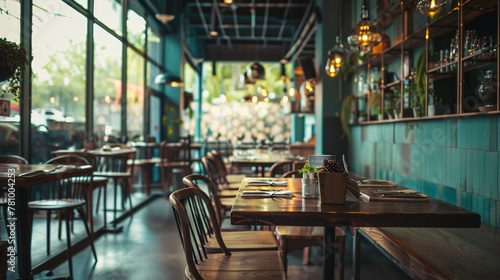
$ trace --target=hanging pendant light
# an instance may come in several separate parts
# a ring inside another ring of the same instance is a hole
[[[419,0],[417,4],[417,8],[419,12],[431,18],[435,17],[437,15],[443,10],[445,5],[450,1],[448,0]]]
[[[161,84],[173,87],[179,87],[183,85],[183,81],[179,77],[175,76],[170,73],[166,72],[158,75],[155,78],[155,84]]]
[[[368,6],[367,2],[365,0],[362,5],[362,10],[361,19],[359,23],[351,30],[351,34],[348,38],[349,45],[358,51],[362,53],[369,53],[373,46],[377,45],[381,41],[382,37],[375,26],[371,22],[369,17]]]
[[[328,51],[328,58],[325,69],[328,76],[333,77],[335,77],[339,72],[341,65],[344,63],[347,51],[345,49],[341,41],[341,40],[340,36],[336,36],[336,43],[333,48]]]
[[[265,70],[263,66],[259,63],[258,62],[254,62],[250,67],[248,70],[248,77],[254,80],[258,80],[266,78],[265,77]]]

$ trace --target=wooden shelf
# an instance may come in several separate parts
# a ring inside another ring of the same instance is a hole
[[[461,5],[450,8],[437,18],[423,22],[423,18],[413,11],[403,11],[400,0],[389,7],[394,11],[389,22],[384,22],[383,27],[387,27],[400,22],[404,23],[403,29],[406,35],[402,40],[396,41],[389,47],[378,54],[372,55],[360,66],[368,82],[371,69],[380,67],[381,73],[393,72],[402,79],[408,76],[410,69],[414,68],[415,60],[418,54],[414,52],[422,50],[427,51],[426,58],[427,62],[426,83],[434,89],[436,97],[442,99],[444,103],[453,108],[453,112],[449,114],[418,117],[407,117],[396,119],[372,119],[367,115],[365,120],[356,119],[354,125],[365,125],[381,123],[404,122],[500,114],[500,110],[485,112],[466,112],[464,106],[472,88],[476,86],[475,75],[480,75],[473,70],[484,69],[497,71],[500,63],[496,46],[493,51],[480,52],[467,56],[462,56],[466,30],[477,30],[477,35],[480,40],[484,36],[493,36],[495,42],[500,42],[500,35],[498,29],[500,25],[498,6],[499,1],[483,0],[463,0]],[[380,107],[383,111],[385,101],[396,102],[396,107],[402,108],[404,104],[404,80],[398,80],[380,86],[382,96]],[[460,37],[458,41],[459,59],[436,67],[429,61],[432,56],[431,50],[449,49],[449,45],[457,30]],[[356,100],[363,100],[369,98],[369,92],[355,93]],[[497,105],[500,98],[500,84],[497,83]],[[424,108],[428,105],[429,93],[426,89],[425,103]],[[409,23],[412,18],[417,18],[418,23]],[[410,28],[419,28],[413,32],[410,32]],[[362,113],[369,113],[367,109],[363,109]],[[353,115],[359,118],[359,111]],[[394,31],[387,30],[390,35]],[[410,114],[405,110],[405,116]],[[382,19],[375,19],[376,23]]]

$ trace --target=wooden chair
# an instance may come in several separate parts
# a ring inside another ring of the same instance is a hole
[[[160,161],[157,165],[160,169],[160,174],[162,186],[164,193],[165,198],[167,198],[170,192],[170,188],[173,177],[172,176],[174,169],[179,169],[183,171],[183,176],[187,175],[191,173],[190,150],[186,144],[182,142],[168,143],[170,142],[163,141],[160,145]]]
[[[222,177],[225,178],[226,183],[231,184],[238,184],[239,189],[239,185],[243,179],[247,176],[243,174],[230,174],[227,169],[226,165],[221,154],[216,150],[212,150],[206,155],[215,161]]]
[[[86,233],[89,239],[91,248],[96,262],[97,258],[93,240],[93,235],[89,227],[88,222],[85,218],[85,214],[84,207],[86,203],[84,198],[85,196],[85,187],[92,182],[92,176],[83,176],[76,178],[72,178],[58,181],[57,184],[59,197],[55,199],[49,199],[32,201],[28,203],[31,219],[33,220],[33,211],[47,211],[47,253],[50,254],[50,224],[51,212],[55,211],[61,214],[66,221],[67,255],[70,274],[71,279],[73,279],[72,255],[71,244],[71,222],[73,218],[73,212],[76,210],[83,221]],[[87,165],[91,164],[87,160],[77,155],[65,155],[53,158],[45,163],[50,164]]]
[[[285,279],[283,268],[278,252],[273,250],[257,251],[231,252],[226,245],[223,237],[217,225],[217,218],[213,207],[211,207],[211,200],[204,191],[198,188],[186,188],[175,191],[171,194],[169,200],[173,207],[181,241],[182,241],[187,265],[185,271],[185,278],[190,279],[259,279],[263,280],[268,279]],[[213,230],[213,235],[219,248],[222,253],[215,253],[209,254],[205,245],[205,233],[207,229],[206,223],[210,223]],[[203,212],[207,213],[208,217],[204,216]]]
[[[275,177],[280,176],[284,174],[289,171],[292,171],[293,169],[293,165],[294,161],[290,161],[284,160],[286,161],[280,161],[275,163],[270,167],[269,172],[269,177]]]
[[[289,226],[277,226],[275,229],[275,233],[277,237],[284,267],[286,274],[287,268],[287,254],[292,251],[300,249],[304,249],[303,258],[303,264],[309,264],[310,246],[323,246],[324,228],[322,227],[311,227]],[[344,271],[345,240],[346,236],[345,231],[339,227],[335,227],[335,249],[338,254],[338,262],[336,271],[338,272],[337,279],[343,279]],[[298,170],[294,170],[284,174],[281,178],[289,178],[298,175]]]
[[[8,209],[7,186],[1,186],[0,189],[0,207],[2,210],[2,214],[4,219],[4,223],[6,228],[6,232],[9,232],[7,216]],[[0,158],[0,163],[26,164],[28,164],[28,162],[25,158],[15,155],[1,155]]]
[[[200,177],[196,176],[190,177],[183,177],[183,183],[189,186],[193,186],[191,182],[193,179],[190,178],[195,178],[198,180],[204,180],[204,183],[206,183],[208,190],[207,190],[212,201],[218,211],[218,217],[219,225],[221,225],[222,221],[228,215],[226,215],[231,209],[234,202],[235,196],[231,197],[220,197],[220,191],[216,183],[211,178],[201,175]],[[201,177],[207,178],[209,180],[202,179]]]
[[[240,184],[238,184],[238,189],[234,186],[228,188],[229,184],[221,174],[217,165],[216,161],[208,155],[203,157],[202,157],[201,161],[205,170],[205,174],[217,185],[218,193],[219,197],[227,197],[234,198],[237,194]]]
[[[86,195],[85,202],[86,200],[86,206],[87,220],[90,225],[91,232],[94,232],[93,211],[93,195],[95,190],[100,190],[107,187],[108,181],[108,177],[102,176],[92,176],[92,182],[85,187]],[[86,159],[94,168],[96,171],[98,167],[97,162],[95,157],[89,153],[85,151],[78,151],[60,150],[58,151],[53,151],[52,153],[53,157],[56,157],[66,155],[77,155],[82,157]]]
[[[222,220],[220,208],[220,204],[216,201],[214,202],[212,197],[212,204],[217,215],[217,223],[213,223],[218,226],[227,247],[231,251],[244,251],[267,250],[277,250],[278,248],[277,241],[272,231],[252,231],[248,230],[226,231],[221,228],[222,224]],[[215,184],[211,179],[200,174],[191,174],[184,177],[183,182],[187,187],[200,188],[200,184],[210,185],[214,186]],[[210,223],[206,225],[209,230],[205,234],[207,238],[205,246],[209,252],[221,252],[213,235],[213,230]],[[237,227],[243,227],[243,229],[247,229],[249,227],[241,226],[234,226]],[[205,212],[203,216],[208,216]]]
[[[285,173],[280,177],[284,178],[302,178],[302,174],[297,170],[291,170],[293,171],[289,171]]]
[[[133,208],[131,196],[133,189],[132,184],[132,180],[134,165],[136,154],[136,149],[120,143],[117,147],[119,152],[113,153],[100,157],[97,166],[97,170],[94,174],[94,176],[104,177],[113,180],[114,194],[113,219],[114,223],[117,219],[117,203],[118,187],[121,186],[121,196],[122,200],[121,203],[122,209],[125,209],[125,204],[128,199],[130,210],[134,209]],[[106,188],[103,188],[103,202],[106,206]],[[100,194],[100,188],[99,190],[97,201],[97,209],[99,208]],[[104,223],[106,224],[106,218],[107,216],[105,212],[104,217]]]

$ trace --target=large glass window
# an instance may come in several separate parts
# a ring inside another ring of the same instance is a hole
[[[145,19],[132,10],[128,10],[127,29],[127,35],[128,41],[140,50],[144,52],[144,48],[146,36],[146,23]]]
[[[20,118],[19,107],[19,103],[11,99],[13,97],[9,95],[2,96],[4,90],[0,90],[0,97],[10,100],[10,115],[6,116],[0,116],[0,154],[19,154],[19,124]],[[0,27],[0,38],[4,38],[7,40],[18,44],[20,40],[20,2],[12,0],[7,0],[0,3]],[[0,88],[5,90],[8,83],[8,80],[0,81]]]
[[[144,135],[144,58],[138,54],[133,50],[129,48],[127,54],[127,106],[127,133],[130,140]]]
[[[122,45],[120,41],[104,30],[96,25],[94,25],[94,49],[95,53],[94,58],[94,133],[99,142],[106,140],[111,137],[119,138],[121,131],[121,81],[122,77],[121,70],[122,54],[121,49]]]
[[[161,63],[161,41],[158,33],[155,29],[149,28],[148,29],[148,35],[147,39],[148,47],[148,57],[157,63]]]
[[[121,22],[122,14],[122,7],[121,0],[101,0],[97,1],[94,1],[94,16],[100,21],[110,28],[119,35],[122,35],[122,29]]]
[[[48,159],[52,150],[82,145],[85,135],[86,52],[86,18],[62,2],[35,0],[33,10],[33,60],[32,65],[33,69],[32,108],[32,123],[38,132],[34,135],[33,156],[32,162],[44,161]]]

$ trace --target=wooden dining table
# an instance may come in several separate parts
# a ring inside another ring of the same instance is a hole
[[[243,153],[230,156],[229,159],[232,167],[256,167],[256,175],[258,175],[260,170],[260,176],[263,177],[265,176],[265,168],[269,167],[278,162],[286,160],[304,160],[304,157],[297,157],[285,151],[276,151],[270,152],[266,149],[256,149],[254,150],[248,150],[243,152]]]
[[[9,201],[8,216],[8,220],[9,224],[15,224],[16,231],[14,236],[9,233],[9,238],[15,239],[17,246],[12,245],[17,253],[17,261],[15,261],[15,269],[18,273],[18,279],[33,279],[32,271],[31,252],[31,222],[29,216],[29,210],[28,203],[31,197],[31,190],[42,184],[56,181],[62,179],[90,175],[93,173],[93,166],[64,166],[45,164],[0,164],[0,184],[8,188],[9,198],[14,198],[14,201]]]
[[[362,227],[414,227],[437,228],[479,228],[481,223],[479,214],[437,199],[432,198],[428,200],[416,202],[412,201],[369,201],[357,200],[349,195],[343,205],[330,205],[322,204],[318,198],[303,198],[301,192],[301,178],[279,179],[287,181],[287,186],[260,186],[261,188],[290,190],[294,193],[292,198],[271,197],[261,198],[248,198],[240,196],[243,190],[250,189],[247,182],[253,178],[245,178],[242,182],[230,214],[231,224],[236,225],[317,226],[324,226],[323,253],[323,279],[334,279],[334,269],[335,251],[331,248],[334,244],[330,241],[335,239],[335,226]]]

